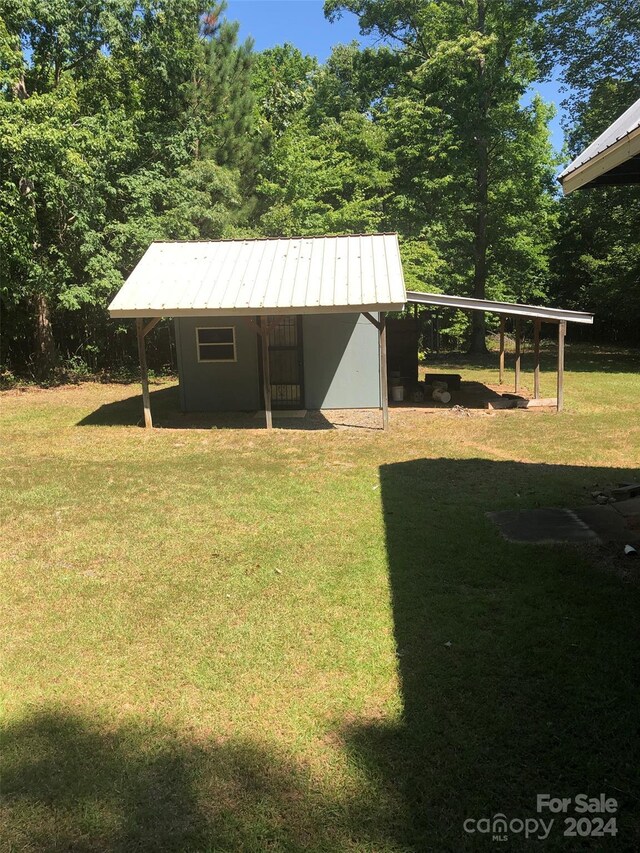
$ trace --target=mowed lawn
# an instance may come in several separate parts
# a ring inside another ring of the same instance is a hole
[[[590,841],[564,838],[561,814],[545,843],[512,836],[508,848],[633,850],[639,848],[640,588],[616,575],[606,551],[507,544],[484,515],[488,510],[588,504],[593,488],[637,478],[640,464],[640,353],[568,347],[565,413],[513,412],[463,414],[392,411],[390,431],[260,429],[141,429],[134,424],[139,414],[138,386],[93,384],[4,393],[1,398],[4,722],[0,848],[4,851],[463,851],[493,846],[490,837],[464,833],[464,819],[536,817],[536,794],[609,796],[618,799],[618,835]],[[464,365],[463,377],[496,382],[496,368]],[[554,393],[546,377],[542,394]]]

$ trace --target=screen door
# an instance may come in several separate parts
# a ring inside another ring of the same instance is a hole
[[[276,410],[304,408],[303,365],[302,330],[302,317],[294,316],[268,317],[270,329],[269,336],[269,359],[272,401],[272,408]]]

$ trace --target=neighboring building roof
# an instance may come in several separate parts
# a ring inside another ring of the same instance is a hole
[[[565,195],[580,187],[604,184],[625,184],[640,183],[640,98],[635,103],[578,156],[558,177]]]
[[[201,242],[158,242],[151,245],[110,305],[109,310],[112,317],[132,317],[290,314],[403,310],[405,300],[405,288],[397,234],[377,234],[331,237],[308,237],[280,239],[254,239]]]
[[[481,310],[499,314],[523,316],[545,320],[563,320],[586,324],[593,324],[593,315],[589,313],[551,308],[542,306],[535,306],[455,296],[407,291],[407,302],[432,305],[442,307],[457,308],[461,310]]]

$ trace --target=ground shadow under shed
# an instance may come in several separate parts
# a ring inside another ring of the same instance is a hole
[[[500,393],[497,389],[501,386],[493,387],[479,381],[461,381],[457,388],[452,385],[449,390],[452,399],[446,404],[432,398],[431,388],[425,392],[420,388],[421,399],[414,399],[414,392],[408,388],[402,402],[390,401],[389,405],[390,409],[412,408],[439,411],[451,410],[455,406],[460,406],[466,409],[486,410],[488,402],[495,403],[503,400],[503,394],[513,394],[513,388],[503,385]]]
[[[177,385],[166,388],[157,389],[150,392],[151,409],[154,427],[169,429],[261,429],[265,427],[264,417],[254,412],[195,412],[184,413],[180,411],[179,387]],[[144,426],[142,397],[139,393],[123,399],[104,404],[78,422],[78,426]],[[318,411],[310,411],[304,418],[288,417],[283,413],[273,417],[273,428],[280,429],[328,430],[334,428],[334,424]]]

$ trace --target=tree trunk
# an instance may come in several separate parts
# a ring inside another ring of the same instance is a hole
[[[477,112],[477,124],[475,141],[476,147],[475,211],[474,234],[474,257],[473,298],[484,299],[486,294],[488,237],[487,232],[489,155],[487,133],[487,123],[489,107],[488,93],[486,89],[485,58],[481,54],[477,64],[478,89]],[[473,311],[472,316],[471,335],[469,352],[479,354],[487,352],[485,316],[483,312]],[[483,35],[485,31],[485,0],[477,0],[478,18],[478,29]]]
[[[39,294],[35,297],[36,319],[36,374],[38,379],[42,381],[50,377],[57,362],[57,351],[53,335],[50,307],[47,296]]]
[[[488,186],[488,155],[486,139],[479,139],[477,149],[478,160],[476,174],[476,212],[474,230],[474,259],[473,298],[485,299],[486,295],[488,237],[487,232]],[[474,311],[472,317],[470,352],[475,353],[487,353],[486,340],[486,329],[484,312]]]

